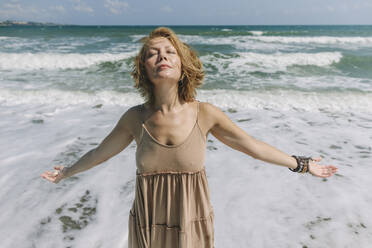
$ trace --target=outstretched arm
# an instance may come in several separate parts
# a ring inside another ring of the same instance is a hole
[[[264,142],[258,140],[248,135],[245,131],[240,128],[224,113],[218,108],[208,103],[204,103],[204,107],[207,114],[207,122],[210,129],[209,130],[213,136],[225,144],[236,150],[246,153],[256,159],[262,160],[270,163],[287,167],[293,169],[297,167],[297,163],[296,159],[270,145]],[[323,177],[328,177],[333,175],[338,169],[333,165],[323,166],[316,163],[322,158],[317,158],[310,162],[309,169],[310,173],[316,176]]]
[[[53,173],[48,171],[44,172],[41,176],[46,179],[52,182],[57,183],[61,180],[83,171],[87,170],[93,167],[98,165],[114,156],[120,152],[128,146],[132,142],[134,138],[133,134],[129,131],[130,121],[133,120],[134,111],[130,108],[120,119],[114,128],[109,134],[96,148],[91,150],[84,155],[75,163],[71,167],[59,166],[54,167],[57,171]]]

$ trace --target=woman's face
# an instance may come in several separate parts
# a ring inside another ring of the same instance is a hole
[[[145,56],[145,66],[147,75],[151,82],[155,84],[164,80],[178,82],[180,78],[181,74],[181,61],[177,51],[169,40],[160,36],[159,38],[155,38],[149,41],[149,46]]]

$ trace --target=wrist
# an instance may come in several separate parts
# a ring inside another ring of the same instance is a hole
[[[313,159],[310,157],[300,156],[296,156],[292,155],[292,157],[296,160],[297,164],[297,167],[293,169],[294,168],[288,168],[293,172],[304,173],[309,172],[310,161]]]
[[[70,176],[69,173],[69,169],[71,168],[67,167],[63,167],[63,168],[60,173],[61,173],[62,177],[62,179],[68,178]]]
[[[296,158],[292,156],[290,156],[291,162],[288,167],[290,170],[295,170],[298,166],[298,164]]]

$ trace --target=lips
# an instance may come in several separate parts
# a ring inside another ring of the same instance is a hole
[[[159,65],[158,68],[160,69],[171,68],[169,65],[163,64],[161,65]]]

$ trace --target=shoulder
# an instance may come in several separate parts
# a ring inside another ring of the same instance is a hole
[[[128,109],[127,111],[122,114],[121,119],[132,119],[140,115],[142,109],[142,105],[141,104],[139,105],[133,106]]]
[[[129,108],[126,112],[123,113],[119,121],[119,125],[120,125],[128,129],[133,129],[133,127],[137,126],[141,119],[143,112],[143,108],[142,104],[134,106],[133,106]]]
[[[199,102],[199,111],[203,114],[204,114],[206,118],[212,118],[217,117],[222,114],[224,114],[222,110],[216,106],[210,103],[206,102]]]
[[[143,114],[143,108],[142,104],[134,106],[133,106],[123,113],[119,120],[116,127],[124,133],[130,133],[136,140],[137,142],[141,131],[141,122]]]
[[[226,116],[222,110],[216,106],[210,103],[206,102],[199,102],[200,119],[205,129],[209,131],[212,128],[220,123]]]
[[[205,102],[199,101],[199,104],[200,108],[204,108],[203,109],[208,111],[209,109],[209,111],[212,110],[212,111],[218,109],[219,109],[219,108],[212,104],[208,102]]]

